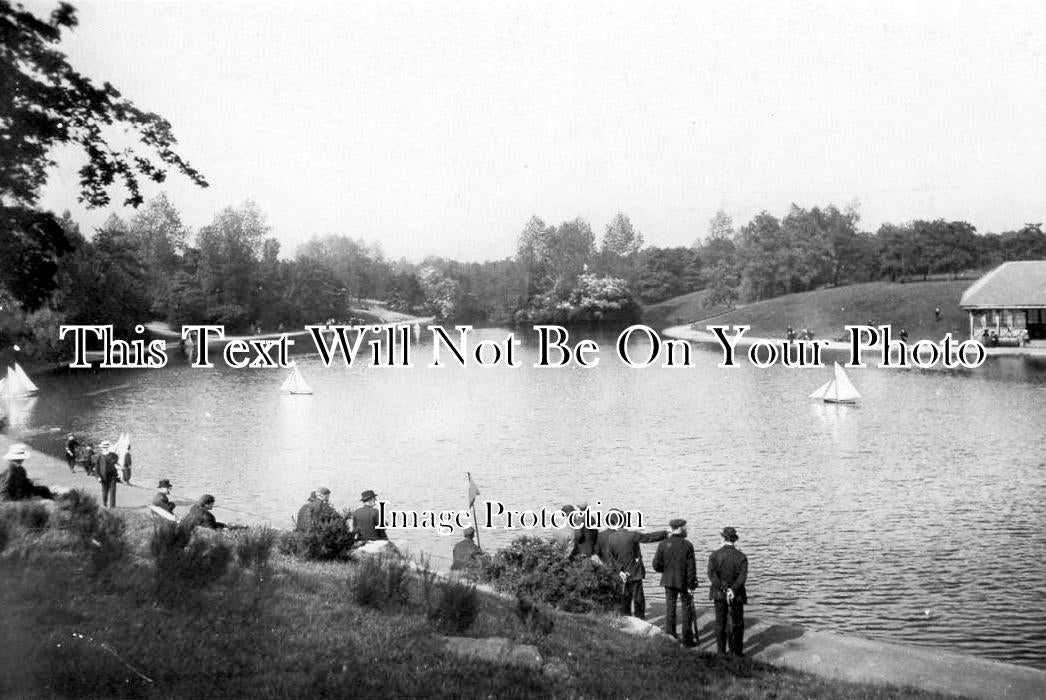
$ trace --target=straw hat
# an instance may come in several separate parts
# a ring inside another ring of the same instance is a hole
[[[19,461],[27,459],[30,455],[30,454],[26,445],[21,443],[13,443],[8,449],[6,453],[2,458],[6,460]]]

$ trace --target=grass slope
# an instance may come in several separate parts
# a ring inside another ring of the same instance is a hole
[[[957,338],[965,338],[968,331],[968,316],[958,305],[961,294],[973,283],[970,279],[903,283],[875,282],[823,289],[783,296],[738,307],[732,311],[715,316],[706,323],[743,325],[751,326],[749,336],[783,338],[789,326],[798,331],[804,327],[810,329],[817,338],[835,338],[845,335],[844,327],[849,324],[864,324],[873,319],[876,325],[891,324],[895,339],[901,328],[907,328],[911,342],[925,338],[938,340],[949,331]],[[672,308],[665,318],[667,325],[687,323],[710,317],[710,310],[702,306],[700,292],[660,303],[653,309],[660,315],[666,307]],[[936,321],[934,311],[937,306],[941,311],[941,319]]]
[[[914,690],[842,683],[749,662],[727,662],[689,652],[666,640],[635,637],[612,629],[593,616],[556,614],[554,631],[546,635],[526,629],[514,613],[514,602],[484,594],[480,616],[467,634],[478,637],[499,636],[536,645],[546,659],[560,659],[569,673],[558,677],[515,666],[457,659],[445,653],[418,598],[396,609],[381,611],[356,605],[350,584],[357,565],[305,562],[274,553],[271,565],[201,589],[187,588],[174,599],[158,599],[148,543],[153,526],[143,515],[126,514],[128,555],[99,572],[85,565],[85,552],[59,530],[18,528],[20,504],[0,504],[0,524],[5,524],[0,553],[0,697],[283,698],[361,697],[816,698],[929,698],[938,696]]]

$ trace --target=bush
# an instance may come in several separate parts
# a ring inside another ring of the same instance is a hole
[[[382,609],[403,605],[409,601],[409,566],[407,562],[386,557],[367,557],[359,564],[351,580],[354,598],[358,605]]]
[[[548,540],[524,536],[517,539],[490,559],[483,561],[478,573],[480,580],[491,583],[497,589],[510,592],[572,612],[586,612],[612,609],[617,602],[620,583],[605,567],[588,559],[566,559],[558,545]]]
[[[156,591],[159,598],[166,602],[175,602],[187,594],[191,594],[222,578],[228,571],[232,558],[232,550],[220,539],[212,539],[210,535],[198,534],[184,529],[173,523],[156,524],[150,543],[150,551],[156,562],[155,575]]]
[[[446,581],[439,586],[440,592],[439,602],[436,608],[430,611],[429,615],[437,624],[441,631],[452,633],[460,633],[468,629],[476,620],[480,611],[480,600],[474,584],[463,582],[459,580]]]
[[[48,527],[50,519],[50,512],[44,502],[31,500],[9,502],[0,508],[0,522],[4,523],[12,530],[20,529],[31,530],[42,530]]]
[[[105,509],[99,508],[96,498],[80,490],[73,490],[56,499],[55,523],[57,527],[70,533],[77,538],[89,552],[93,573],[99,573],[105,570],[111,565],[123,559],[128,549],[125,537],[126,527],[124,520]]]
[[[308,529],[305,533],[297,531],[285,532],[280,535],[278,543],[279,552],[305,559],[327,561],[332,560],[347,561],[352,559],[351,551],[355,542],[355,534],[350,531],[344,519],[338,516],[337,518],[318,518],[311,521]]]
[[[236,562],[244,569],[251,568],[258,572],[269,567],[272,549],[277,537],[276,531],[267,527],[262,528],[249,528],[238,533],[235,545]]]

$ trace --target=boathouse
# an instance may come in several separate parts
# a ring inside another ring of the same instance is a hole
[[[998,344],[1023,345],[1030,341],[1046,341],[1046,260],[1038,261],[1014,261],[1004,263],[987,273],[965,291],[959,302],[960,307],[968,312],[971,338],[979,340],[986,337],[997,338]]]

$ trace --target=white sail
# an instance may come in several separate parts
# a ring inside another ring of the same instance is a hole
[[[834,364],[835,377],[833,381],[834,386],[830,392],[826,397],[826,399],[841,403],[848,403],[853,402],[860,398],[860,394],[837,361]]]
[[[825,397],[831,389],[834,380],[828,380],[822,385],[817,389],[809,395],[809,398],[814,398],[821,399]]]
[[[288,391],[293,394],[312,394],[313,390],[304,379],[297,365],[294,365],[291,373],[287,378],[281,387],[281,391]]]
[[[112,450],[118,457],[118,465],[121,469],[124,465],[125,457],[130,447],[129,434],[125,432],[121,433]]]
[[[38,388],[31,380],[17,362],[13,367],[8,366],[7,375],[0,389],[0,395],[14,397],[31,395],[37,392]]]
[[[809,398],[821,399],[825,402],[834,403],[853,403],[860,398],[860,394],[839,364],[834,362],[834,377],[810,394]]]

